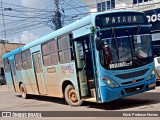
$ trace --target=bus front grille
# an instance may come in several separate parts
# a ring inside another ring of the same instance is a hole
[[[134,82],[132,81],[129,81],[121,83],[123,85],[132,84]],[[138,79],[137,78],[136,83],[142,81],[146,79],[144,78],[140,78],[142,79]]]
[[[149,69],[150,68],[146,69],[134,72],[124,74],[120,74],[114,75],[117,77],[121,79],[128,79],[140,76],[145,74]]]

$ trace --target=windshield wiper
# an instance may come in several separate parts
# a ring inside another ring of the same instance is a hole
[[[141,26],[139,24],[137,27],[136,35],[138,35],[141,29]]]
[[[118,58],[119,60],[118,49],[118,43],[116,35],[115,28],[113,27],[111,27],[112,33],[112,35],[111,35],[114,40],[116,50]]]

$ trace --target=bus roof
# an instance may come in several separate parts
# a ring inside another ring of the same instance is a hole
[[[42,43],[57,37],[67,33],[71,33],[70,32],[82,27],[87,26],[85,25],[93,24],[94,26],[94,22],[93,21],[96,16],[99,15],[109,13],[122,12],[126,13],[124,12],[135,12],[144,13],[142,12],[141,12],[133,10],[110,10],[112,11],[108,11],[102,12],[92,13],[89,15],[85,17],[70,24],[64,27],[49,34],[44,36],[29,43],[25,45],[10,52],[3,55],[2,58],[5,58],[15,54],[19,52],[30,48]]]

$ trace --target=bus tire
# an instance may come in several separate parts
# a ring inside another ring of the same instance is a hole
[[[27,92],[25,87],[24,84],[21,84],[20,86],[20,90],[21,96],[23,99],[27,99]]]
[[[83,101],[82,100],[78,100],[77,93],[75,89],[72,85],[67,85],[67,87],[65,89],[64,95],[65,94],[64,96],[67,103],[72,106],[80,106],[81,105]]]
[[[75,88],[71,85],[67,85],[67,87],[65,89],[64,95],[65,94],[64,96],[67,103],[72,106],[80,106],[81,105],[83,101],[82,100],[78,100]]]

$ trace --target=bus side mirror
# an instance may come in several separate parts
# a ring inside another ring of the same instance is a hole
[[[98,51],[102,50],[102,45],[101,47],[102,42],[100,37],[97,37],[96,40],[96,47]]]

